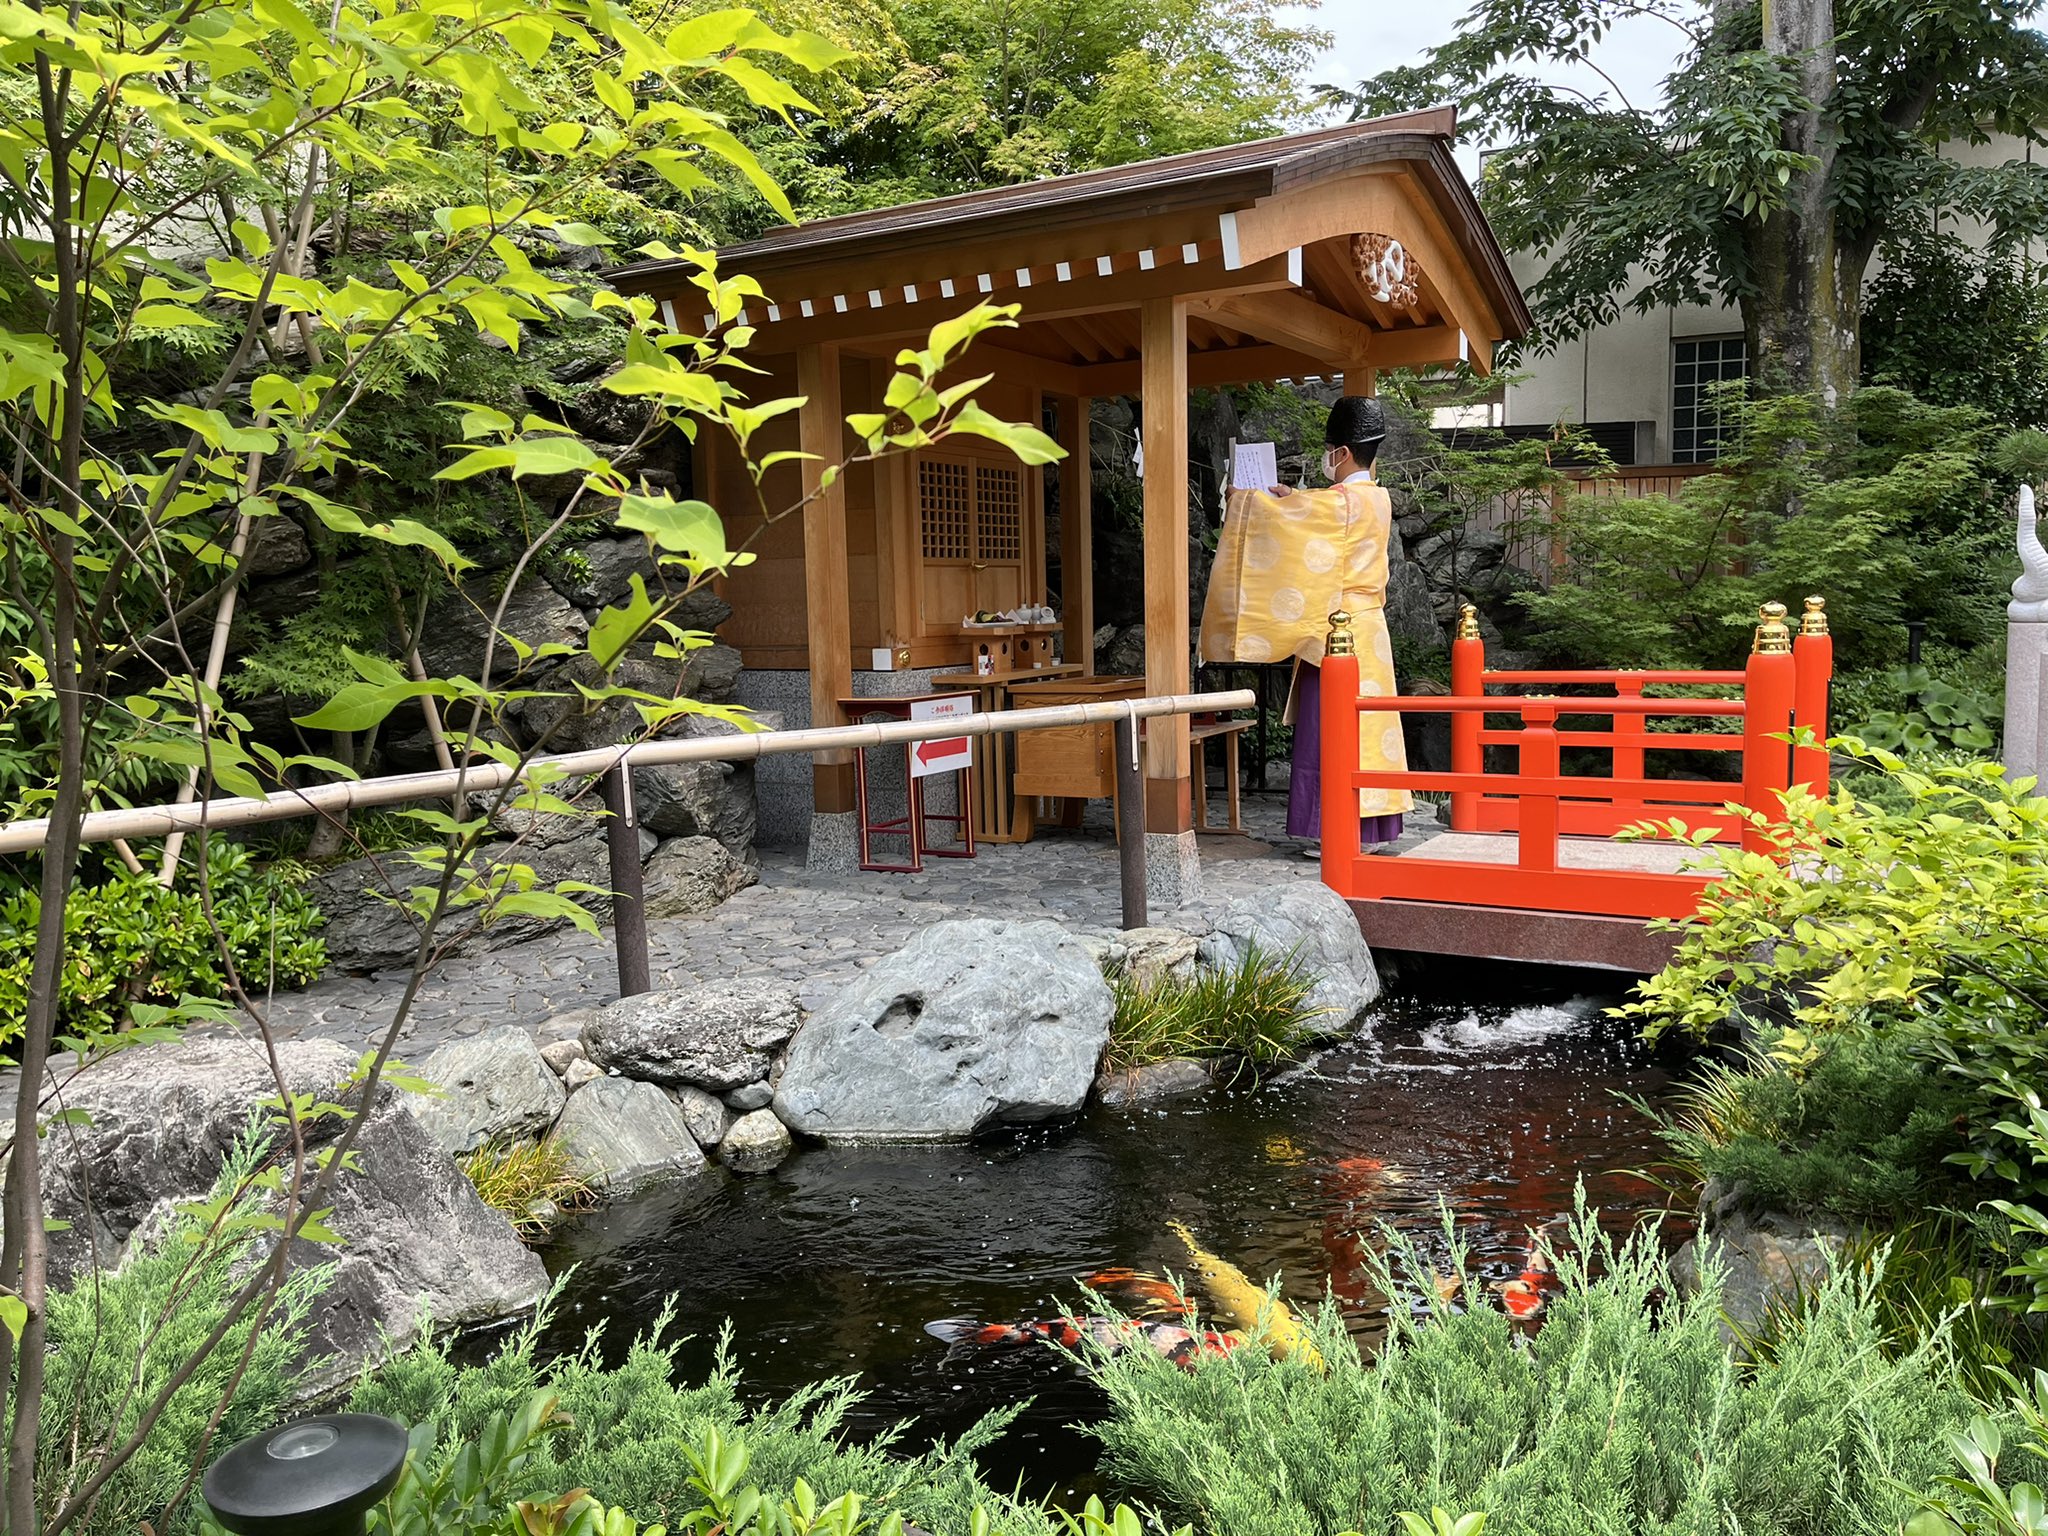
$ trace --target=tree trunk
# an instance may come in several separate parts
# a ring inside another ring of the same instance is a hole
[[[1809,110],[1788,116],[1782,129],[1784,148],[1810,158],[1810,167],[1794,173],[1785,190],[1785,206],[1747,223],[1752,290],[1742,304],[1752,375],[1769,392],[1815,394],[1832,406],[1846,397],[1858,380],[1861,289],[1868,253],[1840,243],[1831,201],[1838,138],[1826,111],[1836,90],[1834,0],[1761,0],[1763,44],[1767,52],[1796,61]]]

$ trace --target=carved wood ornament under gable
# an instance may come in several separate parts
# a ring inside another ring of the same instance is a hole
[[[1358,275],[1378,302],[1412,310],[1419,304],[1419,265],[1397,240],[1380,233],[1353,234],[1351,243],[1352,259]]]

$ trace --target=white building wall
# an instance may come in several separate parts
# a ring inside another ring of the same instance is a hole
[[[1523,377],[1506,388],[1502,422],[1509,426],[1542,426],[1559,422],[1632,421],[1637,423],[1636,463],[1659,466],[1672,462],[1672,369],[1675,343],[1683,339],[1741,336],[1740,313],[1732,306],[1688,305],[1642,313],[1626,310],[1616,320],[1547,353],[1525,356],[1517,370]],[[2040,151],[2020,139],[2002,136],[1985,145],[1956,144],[1944,153],[1966,165],[1998,165],[2014,159],[2032,161]],[[1510,268],[1525,292],[1543,274],[1547,262],[1525,251],[1510,254]],[[1937,227],[1981,246],[1987,232],[1977,222],[1942,216]],[[2025,249],[2027,259],[2038,262],[2044,254],[2040,241]]]

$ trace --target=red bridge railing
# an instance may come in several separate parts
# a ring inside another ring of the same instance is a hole
[[[1360,696],[1348,615],[1336,613],[1322,673],[1322,879],[1348,899],[1396,899],[1645,918],[1689,916],[1711,876],[1702,873],[1591,867],[1561,862],[1561,836],[1604,837],[1643,821],[1678,822],[1691,832],[1761,850],[1764,841],[1732,805],[1776,819],[1785,790],[1795,782],[1826,792],[1829,757],[1819,745],[1792,746],[1786,738],[1798,726],[1825,741],[1832,652],[1822,599],[1810,597],[1795,640],[1781,604],[1765,604],[1747,665],[1740,671],[1487,670],[1473,609],[1467,605],[1453,649],[1451,690],[1445,696]],[[1388,857],[1361,854],[1357,793],[1362,788],[1448,793],[1452,831],[1517,833],[1513,864],[1410,854]],[[1385,713],[1450,715],[1451,771],[1363,771],[1357,766],[1363,716]],[[1646,756],[1652,750],[1739,753],[1739,784],[1730,778],[1649,777]],[[1565,753],[1577,748],[1606,754],[1608,772],[1564,771]],[[1650,697],[1653,684],[1722,688],[1732,697]],[[1736,722],[1733,730],[1651,730],[1659,719]],[[1515,749],[1515,772],[1486,771],[1488,747]],[[1574,695],[1488,693],[1489,688],[1605,689]],[[1564,721],[1605,722],[1592,728],[1563,728]],[[1493,726],[1500,717],[1517,721],[1515,729]]]

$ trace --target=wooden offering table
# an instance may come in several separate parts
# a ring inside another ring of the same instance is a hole
[[[1014,799],[1010,778],[1017,743],[1015,733],[997,732],[982,739],[983,750],[976,752],[973,775],[976,791],[976,836],[983,841],[1006,843],[1030,841],[1034,828],[1029,802]],[[1079,663],[1058,663],[1012,671],[954,673],[934,677],[934,686],[950,691],[972,691],[977,695],[976,712],[995,712],[1013,707],[1010,699],[1019,686],[1076,676],[1085,670]]]
[[[1013,791],[1025,808],[1037,797],[1064,798],[1076,809],[1082,800],[1115,796],[1114,727],[1107,723],[1018,733]],[[1140,698],[1146,694],[1144,677],[1091,676],[1014,685],[1010,690],[1013,708],[1047,707]]]

